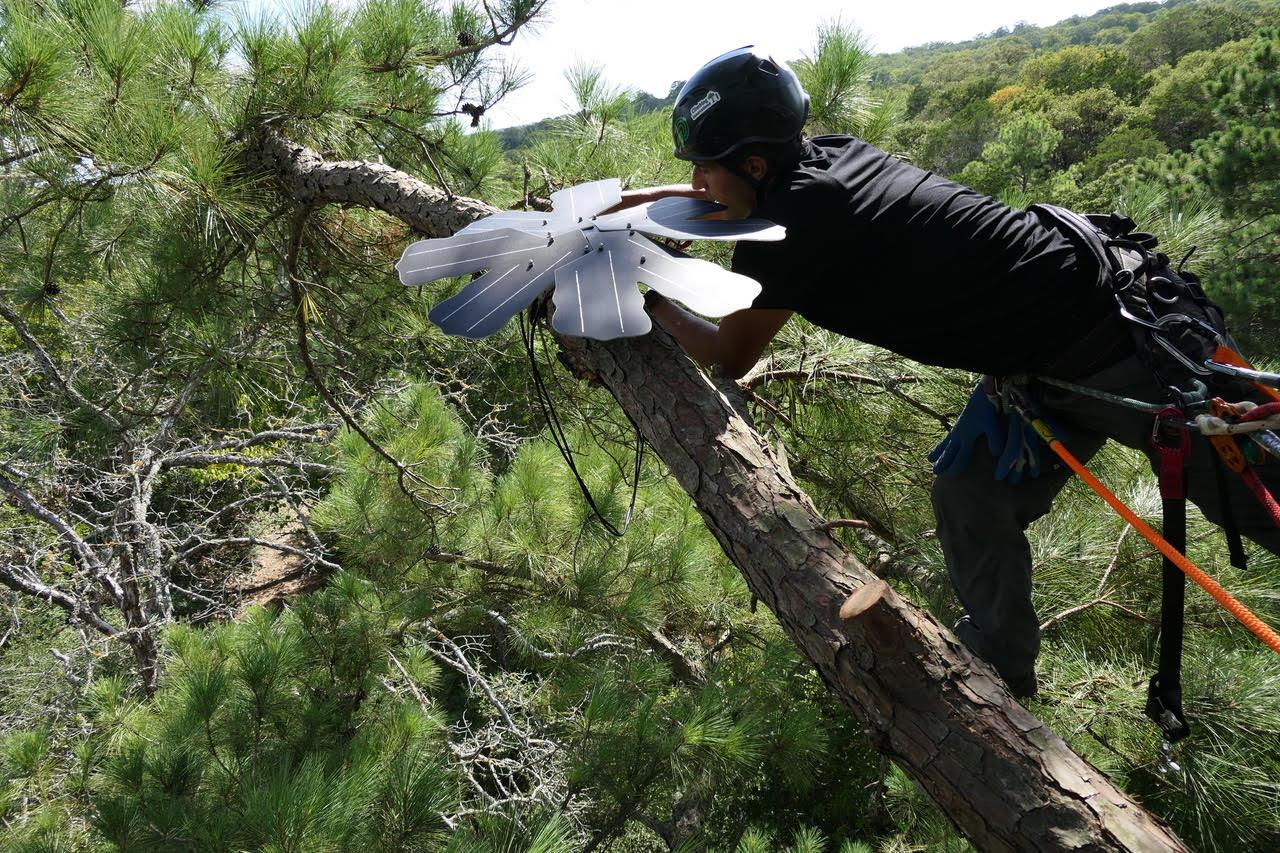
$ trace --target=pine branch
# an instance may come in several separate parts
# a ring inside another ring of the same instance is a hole
[[[475,54],[495,45],[510,45],[519,29],[529,23],[546,5],[547,0],[537,0],[523,16],[518,17],[501,29],[486,1],[483,5],[490,19],[491,33],[487,38],[432,57],[431,59],[438,62]]]
[[[271,457],[267,458],[246,456],[238,454],[213,453],[201,451],[188,451],[176,456],[167,457],[159,463],[162,471],[180,468],[202,468],[217,465],[235,465],[253,468],[285,468],[294,469],[307,474],[326,475],[334,473],[336,469],[329,465],[296,459]]]
[[[209,443],[202,446],[198,452],[211,453],[227,450],[242,450],[278,441],[327,444],[332,440],[340,425],[335,421],[313,424],[307,424],[273,430],[264,430],[246,438]]]
[[[901,377],[889,379],[882,379],[832,368],[814,368],[809,370],[799,369],[753,369],[738,382],[747,390],[754,391],[760,386],[772,382],[812,382],[820,379],[861,385],[865,384],[880,388],[940,423],[944,430],[951,430],[951,422],[949,418],[916,398],[902,391],[898,386],[922,381],[915,377]],[[761,361],[756,366],[766,365],[768,361]]]
[[[256,537],[224,537],[215,539],[203,539],[179,552],[174,557],[175,562],[189,561],[203,553],[222,547],[238,547],[249,546],[266,548],[302,558],[309,562],[308,570],[313,566],[319,566],[331,572],[341,571],[341,566],[326,559],[322,554],[318,554],[293,546]]]
[[[311,209],[307,206],[300,209],[295,218],[285,265],[294,307],[298,349],[308,376],[327,404],[375,453],[391,465],[396,473],[399,488],[422,513],[429,518],[432,511],[445,515],[453,515],[454,511],[442,505],[425,499],[409,488],[406,481],[410,480],[438,493],[444,490],[419,476],[377,442],[334,396],[321,377],[310,352],[308,324],[301,286],[302,281],[297,275],[297,263],[306,221]]]
[[[20,479],[21,475],[5,463],[0,462],[0,488],[9,494],[12,503],[55,530],[78,562],[104,586],[118,603],[125,598],[124,590],[116,579],[109,574],[88,545],[75,531],[69,523],[39,502],[32,494],[9,478],[14,477]]]
[[[68,383],[62,376],[46,351],[36,339],[20,315],[4,302],[0,302],[0,316],[8,321],[33,357],[45,377],[77,406],[97,416],[114,431],[122,432],[125,428],[121,422],[104,409],[96,405]]]
[[[32,147],[15,152],[0,159],[0,167],[6,167],[14,163],[38,154],[43,150],[39,147]]]
[[[1126,606],[1103,597],[1099,597],[1090,601],[1067,609],[1045,621],[1039,628],[1042,632],[1057,623],[1071,616],[1088,610],[1098,605],[1106,605],[1116,609],[1137,620],[1153,626],[1159,626],[1159,620],[1151,618],[1137,612]]]
[[[554,652],[538,648],[512,623],[496,611],[489,609],[486,613],[490,619],[515,638],[523,650],[542,660],[568,660],[606,648],[616,648],[635,649],[635,643],[627,638],[611,634],[600,634],[587,640],[576,649],[566,652]]]
[[[439,551],[434,545],[419,556],[424,561],[446,564],[456,564],[479,569],[487,573],[518,580],[533,580],[533,574],[531,569],[513,567],[463,555]]]
[[[449,197],[444,191],[388,166],[362,161],[327,162],[316,151],[287,139],[275,128],[263,127],[245,150],[251,170],[266,172],[279,178],[287,195],[297,203],[320,205],[333,203],[358,205],[381,210],[429,237],[449,236],[476,219],[496,212],[496,208],[481,201],[460,196]]]
[[[657,628],[651,628],[647,634],[646,639],[650,648],[660,653],[671,665],[673,673],[678,680],[692,687],[700,687],[706,683],[707,675],[705,668],[700,662],[688,657],[664,634]]]

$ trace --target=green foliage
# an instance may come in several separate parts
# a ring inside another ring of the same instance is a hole
[[[1131,111],[1108,85],[1072,93],[1065,97],[1057,98],[1047,114],[1054,128],[1063,135],[1056,152],[1056,162],[1061,168],[1082,161],[1099,152],[1101,141],[1111,135],[1117,126],[1125,123]]]
[[[390,470],[353,437],[342,440],[345,472],[313,517],[342,537],[352,565],[394,590],[407,619],[438,602],[492,601],[499,584],[500,622],[480,604],[454,605],[452,631],[492,633],[501,657],[531,680],[531,702],[553,718],[567,753],[566,778],[594,791],[589,813],[606,822],[642,790],[649,799],[701,792],[719,804],[711,834],[731,832],[738,814],[767,818],[777,785],[813,796],[818,778],[867,754],[854,732],[837,750],[830,750],[823,729],[844,720],[813,682],[797,683],[795,654],[770,623],[739,611],[747,594],[677,484],[646,469],[627,537],[618,541],[601,533],[557,453],[545,443],[525,444],[502,474],[489,476],[471,438],[429,387],[412,387],[368,424],[373,434],[404,456],[422,460],[417,473],[451,495],[451,517],[426,526]],[[630,491],[621,470],[581,431],[571,434],[579,467],[603,511],[614,520],[623,516]],[[655,631],[669,637],[683,658],[659,664],[640,651],[653,645]],[[760,639],[760,649],[734,641],[711,658],[699,652],[740,634]],[[816,799],[821,803],[848,799],[841,784]],[[706,679],[688,670],[684,660],[698,661]],[[459,561],[453,554],[484,554],[483,561]]]
[[[1194,141],[1206,138],[1215,131],[1222,129],[1221,119],[1213,112],[1213,100],[1206,84],[1217,79],[1225,69],[1244,60],[1250,51],[1251,41],[1231,41],[1213,50],[1199,51],[1185,55],[1174,67],[1162,67],[1151,73],[1152,87],[1142,102],[1134,121],[1150,127],[1172,149],[1188,149]]]
[[[865,38],[855,29],[837,21],[819,27],[816,50],[812,56],[795,61],[792,65],[811,101],[807,132],[813,135],[836,133],[855,135],[877,145],[884,145],[894,124],[897,106],[893,98],[871,97],[868,84],[872,55]]]
[[[1124,99],[1131,102],[1144,92],[1142,73],[1120,49],[1107,46],[1098,47],[1081,45],[1068,47],[1032,58],[1023,65],[1020,72],[1021,79],[1029,86],[1040,86],[1059,95],[1067,95],[1107,86]]]
[[[1220,202],[1226,214],[1238,222],[1223,248],[1223,262],[1215,270],[1214,293],[1237,320],[1237,333],[1252,351],[1268,358],[1276,354],[1273,337],[1265,332],[1280,314],[1273,279],[1276,260],[1280,257],[1280,244],[1277,240],[1280,211],[1276,201],[1280,196],[1280,124],[1276,109],[1280,88],[1280,35],[1274,28],[1259,32],[1246,59],[1225,69],[1208,88],[1214,114],[1225,128],[1196,143],[1193,155],[1179,152],[1152,170],[1162,181],[1189,193],[1202,181]]]
[[[571,70],[572,110],[510,152],[453,112],[467,102],[472,123],[523,76],[471,44],[490,30],[485,6],[392,0],[302,6],[289,16],[251,15],[233,24],[201,2],[125,5],[99,0],[0,3],[0,145],[12,160],[0,189],[0,288],[89,400],[113,400],[131,427],[174,415],[180,446],[330,416],[297,352],[297,284],[316,371],[403,474],[350,428],[307,458],[316,495],[301,512],[341,566],[317,593],[236,616],[205,605],[229,600],[246,548],[226,548],[184,565],[176,581],[204,598],[179,601],[162,649],[163,679],[153,698],[137,692],[134,660],[118,639],[88,641],[42,602],[6,593],[0,617],[0,829],[5,849],[562,851],[582,848],[840,851],[966,849],[919,788],[880,758],[750,595],[681,488],[651,459],[642,467],[637,508],[625,538],[604,535],[542,429],[514,328],[480,344],[444,339],[426,319],[427,308],[458,281],[406,293],[388,272],[410,232],[375,210],[322,208],[301,219],[244,168],[253,133],[266,123],[334,158],[381,159],[430,183],[506,207],[528,205],[568,184],[617,175],[630,187],[687,180],[687,166],[670,158],[669,113],[586,66]],[[1198,245],[1193,263],[1256,355],[1275,353],[1276,36],[1243,39],[1275,13],[1275,3],[1130,4],[1045,28],[1024,25],[972,41],[872,57],[852,25],[828,23],[796,67],[814,98],[812,131],[852,132],[1019,205],[1039,200],[1128,212],[1176,258]],[[1192,603],[1185,686],[1196,735],[1161,765],[1157,736],[1141,716],[1159,572],[1149,552],[1075,484],[1033,530],[1037,605],[1047,626],[1037,714],[1201,849],[1275,846],[1276,667],[1214,609]],[[957,610],[932,528],[924,455],[963,404],[971,383],[793,321],[753,386],[756,421],[827,516],[867,520],[869,530],[839,532],[850,551],[945,620]],[[111,508],[99,472],[123,454],[110,429],[32,379],[22,341],[4,324],[3,454],[65,477],[42,498],[87,518]],[[631,499],[630,426],[600,390],[552,380],[582,475],[608,518],[622,520]],[[178,528],[196,507],[217,513],[216,532],[244,536],[278,516],[265,475],[247,465],[220,465],[162,480],[156,512]],[[1198,559],[1274,625],[1277,561],[1258,554],[1249,573],[1232,570],[1209,528],[1193,523]],[[1159,508],[1143,461],[1109,450],[1093,465],[1149,517]],[[71,571],[48,534],[34,563],[47,581]],[[30,536],[32,520],[6,506],[0,524],[14,542]],[[530,2],[488,4],[499,24],[524,17]],[[702,815],[698,830],[676,830],[682,814]],[[725,247],[696,249],[723,262]]]
[[[383,688],[388,659],[382,639],[392,619],[372,586],[351,576],[340,576],[326,589],[278,616],[259,609],[238,622],[205,632],[177,629],[169,639],[173,655],[163,690],[144,708],[131,708],[119,691],[98,689],[93,708],[98,768],[93,787],[95,831],[117,849],[296,850],[514,849],[550,851],[567,850],[568,830],[562,821],[543,822],[527,833],[509,822],[472,823],[458,831],[447,816],[458,810],[462,783],[451,764],[446,731],[446,704],[440,698],[438,671],[421,660],[411,668],[416,689],[402,696]]]
[[[1268,213],[1274,210],[1274,187],[1280,179],[1280,121],[1275,108],[1280,97],[1280,31],[1272,29],[1260,32],[1247,62],[1232,66],[1225,70],[1210,91],[1215,99],[1215,111],[1226,120],[1226,129],[1213,135],[1197,149],[1204,162],[1204,174],[1210,185],[1230,203],[1235,211]]]
[[[913,142],[909,145],[919,166],[947,174],[958,174],[966,164],[980,158],[986,145],[995,139],[1000,124],[995,109],[988,99],[984,98],[972,102],[950,118],[937,123],[928,123],[903,130],[901,136]]]
[[[1144,71],[1163,65],[1173,65],[1195,51],[1211,50],[1224,43],[1243,38],[1250,34],[1254,26],[1251,16],[1227,3],[1210,2],[1181,3],[1157,14],[1152,21],[1134,32],[1125,43],[1125,50]]]
[[[1011,188],[1025,193],[1047,173],[1051,158],[1064,137],[1044,116],[1033,113],[1016,116],[1001,127],[997,140],[984,146],[981,160],[973,162],[960,173],[959,180],[993,196]]]
[[[1169,152],[1166,145],[1158,139],[1148,129],[1131,127],[1119,130],[1104,137],[1097,145],[1092,155],[1082,163],[1085,174],[1096,177],[1105,174],[1107,170],[1119,164],[1138,163],[1147,160],[1158,159]]]
[[[620,177],[624,186],[642,186],[668,183],[689,178],[687,166],[671,157],[670,111],[634,113],[632,93],[608,83],[601,68],[579,65],[567,70],[566,75],[576,100],[574,112],[551,122],[548,130],[533,135],[525,156],[533,175],[541,175],[544,194],[580,182],[607,177]]]

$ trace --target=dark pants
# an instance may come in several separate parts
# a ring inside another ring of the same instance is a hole
[[[958,598],[971,618],[957,630],[961,639],[1009,680],[1024,680],[1032,674],[1040,643],[1039,623],[1031,601],[1031,553],[1024,531],[1029,524],[1047,513],[1054,498],[1072,474],[1047,447],[1042,446],[1042,475],[1015,485],[993,479],[996,460],[980,441],[966,470],[939,474],[932,491],[938,535]],[[1150,444],[1154,416],[1042,384],[1037,390],[1046,414],[1063,429],[1062,443],[1080,460],[1087,463],[1109,438],[1146,453],[1155,464]],[[1150,402],[1163,401],[1163,391],[1136,357],[1130,356],[1106,369],[1076,381],[1079,385]],[[1273,553],[1280,554],[1280,531],[1238,475],[1226,471],[1229,501],[1241,533]],[[1194,434],[1188,466],[1188,496],[1213,523],[1224,521],[1212,448],[1205,438]],[[1255,468],[1273,495],[1280,491],[1280,465],[1273,461]]]

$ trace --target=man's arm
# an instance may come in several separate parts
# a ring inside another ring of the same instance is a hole
[[[668,197],[677,196],[699,199],[706,199],[706,192],[702,189],[696,189],[690,184],[675,184],[662,186],[624,190],[621,195],[622,199],[620,203],[600,214],[609,213]]]
[[[649,291],[645,299],[649,311],[698,363],[707,368],[719,364],[734,380],[742,377],[754,366],[767,346],[794,312],[789,310],[775,309],[745,309],[726,316],[718,326],[692,314],[653,291]]]

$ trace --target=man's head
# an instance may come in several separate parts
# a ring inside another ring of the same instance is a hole
[[[792,165],[799,157],[803,127],[808,115],[809,100],[792,70],[747,46],[720,56],[703,65],[686,83],[677,98],[671,119],[675,157],[693,162],[695,187],[701,182],[713,199],[734,208],[734,202],[747,205],[748,213],[762,187],[783,168]],[[749,190],[751,203],[744,200]]]

